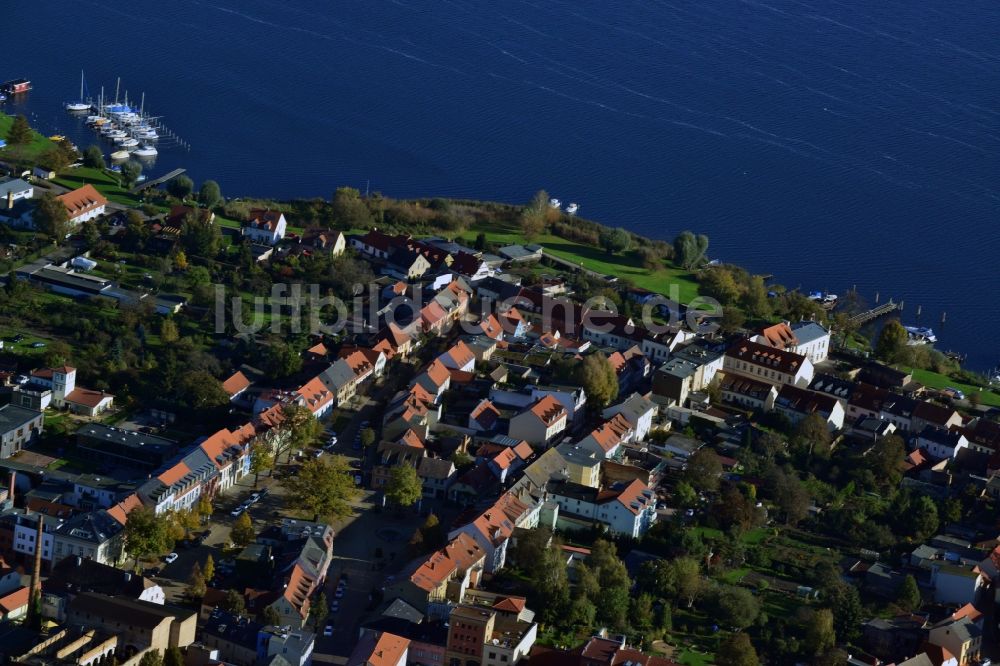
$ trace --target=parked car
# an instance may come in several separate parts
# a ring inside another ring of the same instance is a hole
[[[35,342],[30,345],[31,348],[42,348],[46,347],[46,343],[42,342]]]
[[[176,552],[172,552],[163,558],[166,564],[171,564],[177,560],[179,556]]]
[[[329,609],[331,613],[335,613],[339,612],[339,601],[335,600],[331,602],[330,607]]]
[[[245,507],[241,505],[237,507],[231,511],[230,515],[235,518],[239,517],[245,510]]]
[[[324,637],[329,637],[333,635],[333,625],[331,624],[327,624],[324,629],[323,632]]]

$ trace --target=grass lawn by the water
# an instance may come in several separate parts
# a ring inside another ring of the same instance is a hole
[[[74,169],[69,169],[59,175],[53,182],[68,188],[75,189],[87,184],[91,184],[102,194],[111,201],[132,206],[138,205],[138,199],[119,183],[117,175],[108,171],[87,167],[79,167]]]
[[[8,146],[0,150],[0,158],[23,159],[29,161],[34,161],[47,150],[55,145],[51,140],[37,132],[33,132],[33,139],[29,144],[19,147]],[[0,138],[6,141],[15,117],[4,113],[0,113]]]
[[[978,393],[982,404],[984,405],[1000,407],[1000,395],[990,389],[985,389],[966,383],[960,382],[945,375],[928,370],[915,369],[912,373],[914,380],[927,387],[936,389],[955,388],[964,392],[967,400],[973,394]]]
[[[546,233],[531,241],[544,247],[546,253],[574,263],[590,270],[628,280],[638,287],[672,297],[671,288],[676,284],[676,296],[683,303],[688,303],[697,295],[698,286],[693,274],[665,263],[661,268],[653,269],[645,268],[636,253],[630,252],[619,255],[609,255],[603,250]],[[482,228],[474,227],[460,235],[465,242],[472,242],[481,231],[489,242],[501,244],[523,244],[527,242],[518,229],[511,227],[498,227]]]

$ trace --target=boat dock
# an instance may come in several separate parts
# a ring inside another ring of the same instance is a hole
[[[850,318],[850,322],[856,326],[860,326],[892,312],[901,309],[902,303],[896,303],[891,298],[888,302],[866,311],[854,315]]]
[[[178,168],[160,177],[153,180],[149,180],[137,185],[129,190],[129,194],[136,194],[150,187],[156,187],[165,183],[185,173],[186,169],[182,168]]]

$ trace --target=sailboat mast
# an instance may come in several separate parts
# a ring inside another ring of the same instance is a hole
[[[117,78],[116,87],[115,104],[118,105],[120,86],[120,77]]]
[[[144,103],[145,93],[143,92],[141,97],[140,112],[140,116],[144,116]]]
[[[81,77],[80,92],[80,96],[79,98],[82,102],[84,98],[84,73],[82,69],[81,72]]]

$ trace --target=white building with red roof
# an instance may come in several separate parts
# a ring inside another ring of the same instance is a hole
[[[256,209],[251,211],[249,219],[243,224],[242,231],[243,235],[254,243],[272,246],[277,244],[286,235],[287,223],[285,216],[279,211]]]

